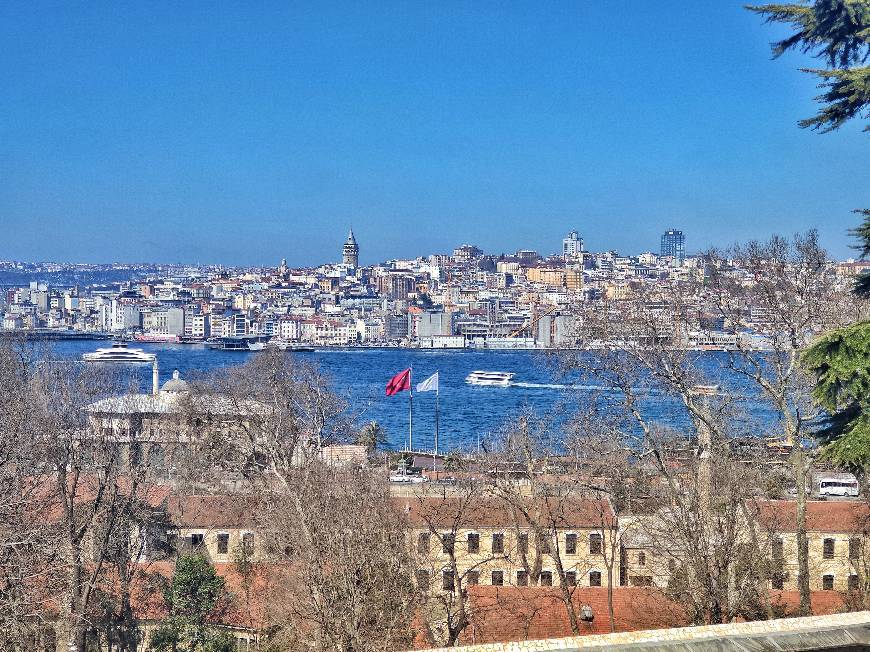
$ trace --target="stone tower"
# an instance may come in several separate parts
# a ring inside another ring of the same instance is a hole
[[[342,261],[344,265],[355,268],[358,267],[359,247],[353,233],[352,228],[351,227],[348,237],[343,246],[343,252]]]

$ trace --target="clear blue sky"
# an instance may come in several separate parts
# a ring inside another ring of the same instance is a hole
[[[852,256],[846,230],[858,220],[849,210],[870,205],[870,140],[856,123],[828,136],[799,129],[795,122],[814,113],[814,80],[795,69],[809,62],[796,55],[771,62],[768,43],[781,33],[731,0],[524,2],[131,2],[4,0],[0,13],[0,259],[91,261],[219,262],[229,264],[312,264],[335,259],[351,223],[362,247],[362,262],[443,252],[468,241],[494,252],[528,248],[554,253],[568,229],[578,228],[593,251],[614,248],[629,254],[657,248],[660,232],[671,226],[685,230],[688,250],[818,226],[824,243],[838,257]]]

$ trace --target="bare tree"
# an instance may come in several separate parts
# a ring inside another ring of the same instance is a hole
[[[715,313],[737,332],[751,332],[759,339],[764,352],[760,352],[758,339],[739,336],[728,356],[727,372],[749,382],[775,412],[780,440],[792,449],[791,460],[797,492],[798,520],[796,535],[798,555],[798,584],[801,614],[811,614],[809,579],[809,557],[806,530],[806,499],[810,461],[803,440],[811,437],[813,421],[821,414],[811,398],[813,380],[799,363],[800,353],[814,337],[824,331],[855,321],[867,308],[849,293],[849,287],[837,278],[814,230],[789,240],[776,236],[765,242],[752,242],[734,247],[724,255],[708,254],[709,279],[706,297]]]
[[[273,622],[271,642],[280,649],[317,652],[363,652],[409,645],[411,635],[410,622],[414,607],[413,566],[403,521],[389,503],[386,481],[368,468],[330,466],[322,454],[323,445],[354,436],[344,402],[329,389],[329,383],[314,367],[296,362],[279,351],[266,352],[226,374],[197,381],[184,401],[188,424],[200,423],[201,444],[214,474],[232,474],[248,492],[258,495],[257,515],[258,529],[266,536],[270,558],[286,562],[281,580],[276,582],[271,617]]]

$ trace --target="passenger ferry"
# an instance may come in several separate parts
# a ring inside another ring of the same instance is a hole
[[[155,361],[156,357],[153,353],[147,353],[141,349],[135,348],[128,348],[127,344],[123,342],[116,342],[109,348],[100,348],[93,352],[86,353],[82,355],[82,360],[90,362],[127,363],[151,363]]]
[[[512,377],[516,374],[510,372],[482,371],[481,370],[471,372],[464,381],[468,384],[484,386],[493,386],[506,387],[510,385]]]

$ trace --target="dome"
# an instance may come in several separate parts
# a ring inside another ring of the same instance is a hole
[[[189,383],[181,379],[178,370],[175,370],[171,379],[163,384],[161,390],[162,392],[177,393],[188,392],[190,389]]]

